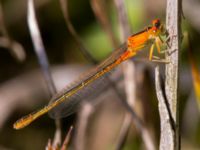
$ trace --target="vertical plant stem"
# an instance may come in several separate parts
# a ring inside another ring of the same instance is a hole
[[[136,90],[135,88],[136,82],[133,76],[134,76],[135,72],[135,65],[129,60],[125,62],[124,61],[123,68],[124,80],[127,102],[130,106],[132,109],[132,107],[135,103],[136,97]],[[128,20],[125,8],[125,5],[123,0],[114,0],[115,5],[118,13],[118,19],[121,35],[121,41],[125,41],[128,36],[129,36],[130,32],[130,27],[128,23]],[[124,146],[127,138],[132,121],[132,119],[131,114],[127,112],[125,115],[120,131],[119,135],[115,149],[118,150],[124,149],[123,148]]]
[[[68,144],[69,144],[72,134],[73,126],[71,126],[68,131],[68,133],[67,133],[63,143],[60,149],[61,150],[67,150],[69,146]]]
[[[102,28],[105,32],[110,40],[112,45],[113,45],[113,47],[117,48],[118,44],[118,41],[115,36],[114,32],[112,28],[111,21],[109,19],[108,10],[106,6],[107,6],[107,0],[90,0],[91,6],[96,17],[100,24]]]
[[[87,137],[86,136],[86,132],[89,121],[89,119],[94,110],[94,109],[91,103],[85,102],[84,103],[82,106],[81,111],[79,114],[78,118],[77,129],[76,133],[74,147],[75,145],[74,149],[77,150],[84,150],[85,148],[86,141]]]
[[[172,118],[173,116],[174,121],[177,121],[177,105],[178,101],[177,100],[178,80],[178,60],[180,45],[180,26],[181,10],[179,10],[180,6],[180,0],[168,0],[167,3],[167,10],[166,27],[169,34],[170,39],[169,43],[170,47],[168,50],[169,53],[166,55],[166,59],[169,60],[170,63],[166,64],[166,68],[165,72],[166,78],[165,82],[166,86],[165,85],[166,95],[169,102],[170,109],[172,113]]]
[[[178,68],[179,53],[181,38],[181,31],[180,27],[181,21],[181,0],[167,0],[166,21],[166,26],[169,37],[168,46],[169,44],[168,53],[166,54],[166,58],[169,62],[170,63],[166,64],[165,75],[165,97],[166,101],[165,102],[168,112],[168,118],[163,118],[166,116],[159,116],[161,117],[161,134],[160,145],[160,149],[165,150],[175,150],[180,149],[179,130],[179,105],[177,97],[178,87]],[[171,124],[169,125],[166,124]]]
[[[130,107],[134,107],[136,99],[136,81],[135,74],[136,68],[135,70],[135,65],[131,60],[127,60],[127,61],[123,63],[123,68],[125,84],[126,95],[127,97],[127,102]],[[125,6],[125,4],[123,0],[114,0],[115,4],[117,9],[118,15],[119,24],[121,32],[121,37],[122,41],[125,41],[130,34],[131,30],[129,25],[126,11]],[[155,149],[152,138],[151,137],[149,132],[145,126],[141,123],[139,119],[134,119],[134,122],[136,126],[139,130],[141,134],[142,139],[147,150],[153,150]],[[116,150],[119,150],[123,148],[131,123],[132,118],[133,119],[130,114],[131,113],[126,113],[123,124],[122,125],[121,130],[116,148]],[[134,108],[131,109],[134,110]]]
[[[93,59],[93,57],[89,52],[87,48],[85,46],[80,36],[75,29],[70,19],[70,17],[68,7],[68,0],[59,0],[61,9],[62,12],[65,20],[65,22],[70,33],[77,44],[77,45],[84,56],[85,58],[94,64],[97,64],[98,63],[97,59],[96,61],[94,57]]]
[[[160,118],[161,133],[160,134],[160,150],[164,150],[171,149],[169,150],[173,149],[174,137],[174,132],[171,121],[169,106],[166,99],[166,96],[165,96],[161,85],[160,76],[159,66],[158,65],[155,69],[155,83],[156,91],[158,102],[158,107]]]

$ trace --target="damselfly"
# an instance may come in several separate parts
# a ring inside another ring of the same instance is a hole
[[[59,105],[62,105],[63,102],[67,103],[67,105],[66,109],[68,108],[70,109],[65,111],[65,115],[69,115],[73,110],[69,108],[72,107],[78,103],[78,101],[73,101],[73,99],[69,99],[73,96],[78,92],[79,92],[91,84],[98,81],[99,78],[104,76],[107,73],[124,61],[134,56],[145,47],[148,45],[151,45],[149,53],[149,60],[154,61],[160,61],[156,59],[153,59],[153,52],[155,45],[157,49],[160,54],[160,47],[163,42],[162,41],[160,36],[165,33],[165,32],[164,28],[159,19],[156,19],[152,21],[152,26],[146,28],[142,31],[135,34],[129,37],[128,37],[127,41],[123,44],[117,49],[104,61],[80,79],[73,85],[62,91],[54,96],[53,97],[48,105],[43,108],[20,119],[14,124],[14,128],[17,129],[23,128],[42,115],[53,109],[55,107]]]

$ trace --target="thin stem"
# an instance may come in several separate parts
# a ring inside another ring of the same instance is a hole
[[[85,148],[85,142],[87,138],[86,137],[86,132],[89,121],[89,119],[94,110],[92,104],[87,102],[84,102],[81,109],[80,114],[79,112],[77,127],[75,143],[74,146],[75,144],[75,150],[84,150]]]
[[[77,32],[74,27],[70,19],[69,13],[68,10],[68,0],[59,0],[61,8],[65,21],[65,22],[70,33],[78,46],[80,50],[87,60],[91,61],[93,64],[97,64],[98,62],[89,52],[83,43],[82,40]]]
[[[118,46],[118,42],[116,38],[113,30],[112,27],[111,23],[108,17],[109,15],[108,16],[108,12],[107,8],[105,11],[105,9],[107,5],[107,0],[90,0],[91,5],[94,13],[95,13],[95,15],[101,26],[106,33],[111,42],[112,46],[116,48]]]
[[[45,49],[41,36],[36,18],[35,13],[34,4],[33,0],[28,0],[28,16],[27,14],[28,26],[30,31],[31,37],[35,51],[43,73],[44,78],[48,87],[51,98],[55,93],[56,95],[56,88],[49,68],[49,64],[48,59],[46,54]],[[54,146],[56,143],[56,145],[61,143],[61,125],[59,120],[56,120],[55,122],[56,126],[56,130],[54,140]]]
[[[136,90],[135,65],[131,60],[129,60],[123,63],[123,70],[125,82],[125,88],[127,99],[127,101],[125,101],[128,107],[126,109],[132,112],[132,116],[131,118],[130,113],[126,113],[119,137],[118,142],[116,148],[118,150],[122,149],[124,145],[131,123],[132,118],[134,123],[134,124],[141,134],[142,139],[146,147],[146,149],[150,150],[154,150],[155,149],[152,138],[151,139],[150,133],[141,121],[135,112],[133,108],[136,100]],[[120,26],[121,36],[122,41],[125,41],[130,34],[131,29],[130,28],[128,21],[127,15],[125,7],[125,4],[123,0],[114,0],[118,14],[119,26]]]
[[[167,112],[168,116],[160,111],[161,127],[160,149],[163,150],[176,150],[180,149],[179,128],[179,103],[177,98],[178,86],[178,74],[179,62],[178,64],[179,58],[179,52],[181,40],[181,31],[180,27],[181,21],[181,14],[182,10],[181,9],[182,4],[181,6],[182,1],[180,0],[167,0],[166,21],[166,25],[167,31],[170,37],[168,43],[169,47],[168,48],[168,53],[166,53],[166,59],[170,62],[166,64],[165,73],[165,88],[163,93],[165,97],[165,107],[163,104],[163,106]],[[161,98],[158,97],[158,98],[161,103]],[[157,90],[157,96],[159,91],[160,90]]]

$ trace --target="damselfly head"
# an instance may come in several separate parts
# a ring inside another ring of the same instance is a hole
[[[156,19],[152,21],[153,27],[156,27],[154,28],[159,29],[161,25],[160,19]]]
[[[161,23],[160,19],[154,19],[152,22],[152,28],[154,31],[154,33],[164,34],[165,32],[165,28],[163,24]]]

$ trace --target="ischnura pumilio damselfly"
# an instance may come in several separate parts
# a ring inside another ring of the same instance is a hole
[[[65,89],[59,93],[54,96],[53,97],[48,105],[41,109],[35,112],[23,117],[14,123],[13,127],[16,129],[20,129],[26,126],[39,117],[51,110],[65,101],[66,101],[69,106],[73,104],[76,104],[76,102],[70,101],[70,97],[71,97],[78,92],[82,90],[86,87],[95,82],[101,77],[123,62],[124,61],[134,56],[145,47],[150,44],[151,45],[149,53],[149,60],[153,60],[153,52],[155,45],[159,53],[160,51],[160,46],[162,43],[162,39],[161,41],[160,35],[165,33],[165,31],[163,25],[160,21],[159,19],[156,19],[152,21],[152,26],[148,27],[142,31],[135,34],[129,37],[128,37],[127,41],[123,44],[117,49],[104,61],[80,79],[71,87],[69,87]]]

